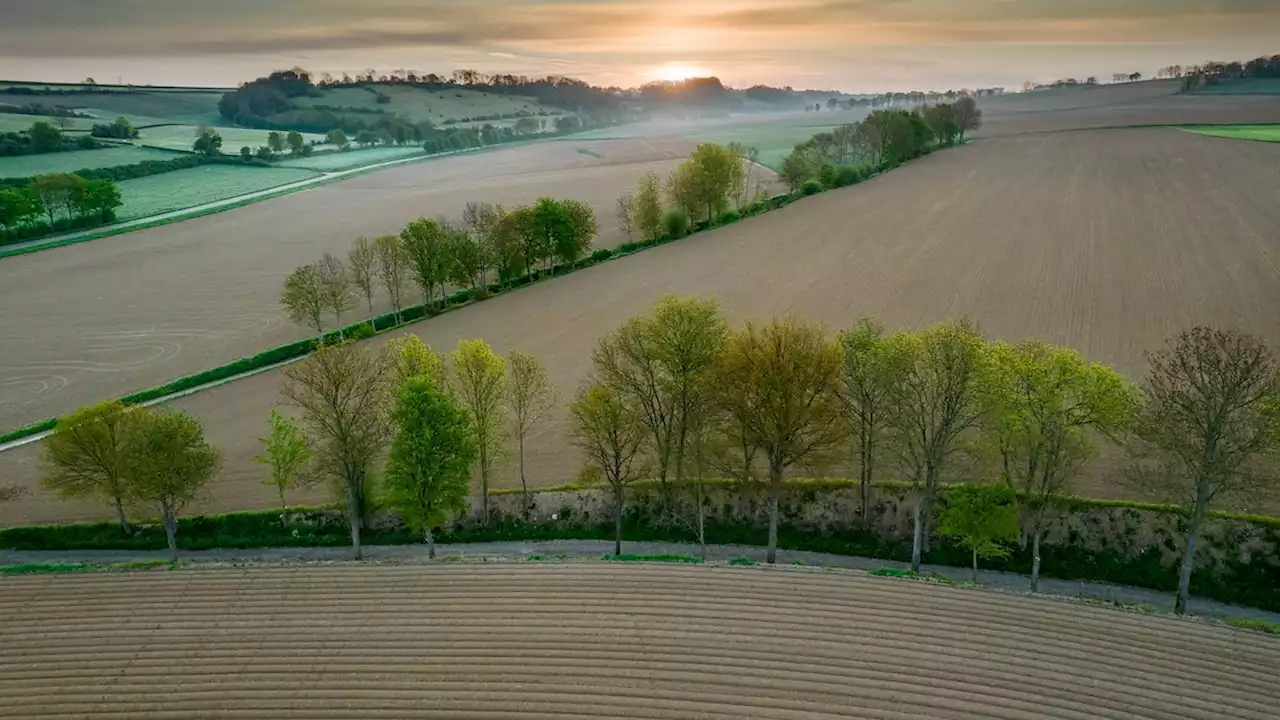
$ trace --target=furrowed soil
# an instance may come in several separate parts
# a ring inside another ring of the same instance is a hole
[[[664,294],[716,296],[733,324],[789,312],[825,322],[834,329],[876,316],[890,328],[920,328],[946,319],[968,317],[993,339],[1038,339],[1079,349],[1136,380],[1145,372],[1144,352],[1158,349],[1169,335],[1196,324],[1232,325],[1280,343],[1280,208],[1273,189],[1280,185],[1280,145],[1214,138],[1172,129],[1091,130],[987,139],[932,155],[853,188],[819,194],[775,212],[540,284],[432,319],[410,328],[434,347],[448,351],[462,338],[484,338],[503,354],[514,348],[536,354],[566,399],[589,371],[591,347],[628,318],[645,311]],[[269,410],[281,406],[279,371],[257,375],[173,403],[203,419],[209,439],[225,453],[220,475],[197,511],[266,507],[274,503],[273,491],[254,461]],[[29,490],[26,497],[0,506],[0,522],[22,523],[110,517],[110,507],[63,502],[37,488],[37,446],[0,454],[0,476]],[[545,486],[574,478],[583,464],[569,441],[567,414],[561,407],[527,439],[527,478]],[[170,300],[151,295],[142,279],[119,296],[138,295],[131,305],[141,317],[153,317],[181,304],[199,317],[211,314],[214,303],[237,302],[236,294],[208,294],[209,313],[201,313],[189,297],[201,286],[235,282],[191,273],[181,279],[187,289]],[[65,339],[65,330],[47,332],[60,324],[85,322],[51,303],[18,317],[31,340],[8,352],[29,357],[41,337]],[[1091,496],[1133,497],[1121,482],[1114,458],[1093,464],[1074,492]],[[239,329],[278,328],[280,313],[274,307],[262,307]],[[212,338],[196,334],[178,338],[205,350],[238,337],[236,327]],[[69,385],[67,407],[109,395],[99,386],[90,394]],[[513,459],[500,466],[495,485],[519,485]],[[296,493],[290,503],[316,502],[327,498],[323,488]],[[14,302],[40,297],[40,288],[16,295]],[[272,289],[278,285],[283,269],[262,282]],[[296,252],[284,252],[283,266],[296,263]],[[212,364],[212,358],[196,358],[199,367]]]
[[[1279,699],[1280,639],[1189,619],[1143,615],[1061,601],[807,569],[585,564],[584,565],[324,566],[0,578],[8,610],[0,616],[0,717],[29,718],[558,718],[828,718],[1179,719],[1272,718]]]

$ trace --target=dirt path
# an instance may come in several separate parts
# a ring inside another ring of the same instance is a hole
[[[553,541],[518,541],[438,545],[438,558],[524,560],[530,557],[594,559],[613,552],[613,542],[594,540],[561,540]],[[1091,599],[1121,605],[1148,605],[1162,612],[1173,608],[1174,594],[1155,590],[1090,582],[1042,578],[1040,583],[1042,595]],[[220,549],[182,552],[182,561],[189,563],[286,563],[320,561],[342,561],[350,558],[349,547],[293,548]],[[0,551],[0,566],[34,563],[114,563],[167,559],[166,551],[83,550],[79,551]],[[887,568],[906,569],[906,564],[877,559],[782,549],[778,554],[778,564],[868,570]],[[1220,618],[1248,618],[1280,623],[1280,613],[1233,605],[1192,596],[1188,610],[1192,615]],[[427,562],[424,545],[366,545],[365,556],[368,561]],[[694,544],[666,542],[624,542],[623,552],[640,555],[670,554],[699,557],[702,548]],[[1020,593],[1028,591],[1029,576],[981,569],[978,584],[984,587]],[[746,557],[763,564],[765,549],[740,545],[709,545],[706,560],[714,562]],[[922,572],[960,583],[972,582],[970,570],[942,565],[922,565]]]
[[[1280,641],[1233,628],[1060,602],[808,569],[540,563],[499,565],[333,566],[0,578],[6,601],[0,623],[0,717],[263,718],[702,718],[719,720],[852,718],[1159,719],[1273,718],[1279,699]]]

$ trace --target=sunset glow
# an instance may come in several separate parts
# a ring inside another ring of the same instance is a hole
[[[707,77],[715,74],[706,68],[678,62],[664,64],[653,71],[653,79],[665,81],[679,81],[694,77]]]

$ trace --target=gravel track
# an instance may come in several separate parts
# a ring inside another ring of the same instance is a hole
[[[397,717],[452,718],[975,718],[1270,718],[1279,699],[1280,641],[1206,623],[837,572],[779,568],[539,564],[535,565],[323,566],[0,578],[6,602],[0,621],[0,717],[259,718]]]

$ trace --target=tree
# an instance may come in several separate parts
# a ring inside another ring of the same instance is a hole
[[[355,287],[366,297],[369,314],[373,313],[372,300],[378,276],[379,254],[375,242],[362,235],[355,240],[348,253],[348,260],[350,268],[350,278]]]
[[[168,544],[170,561],[177,562],[177,516],[186,504],[195,499],[217,470],[220,457],[218,451],[205,440],[202,425],[197,419],[177,410],[160,409],[149,411],[136,411],[135,426],[126,439],[127,476],[125,489],[132,500],[153,505],[160,512]]]
[[[392,382],[396,391],[414,378],[425,376],[430,378],[440,387],[447,390],[444,358],[429,346],[417,335],[410,333],[386,342],[383,351],[386,355]]]
[[[453,514],[464,508],[469,491],[470,469],[478,454],[476,441],[467,413],[429,376],[417,376],[399,389],[393,417],[396,430],[384,476],[388,500],[410,527],[423,535],[428,547],[428,557],[434,559],[435,553],[433,529]]]
[[[840,378],[841,350],[821,325],[808,325],[790,317],[777,319],[764,327],[749,321],[743,330],[733,333],[713,367],[711,381],[717,404],[738,428],[745,439],[764,453],[770,473],[768,563],[776,561],[779,498],[784,471],[793,464],[813,460],[836,445],[844,435],[841,406],[837,394]]]
[[[341,314],[351,309],[354,303],[351,287],[351,280],[341,259],[329,253],[325,253],[317,264],[316,269],[324,308],[335,314],[335,326],[341,327]]]
[[[635,203],[634,196],[630,193],[626,193],[618,197],[616,204],[616,212],[619,230],[622,232],[627,241],[632,240],[635,227]]]
[[[306,142],[302,135],[296,131],[289,131],[286,137],[286,141],[290,149],[291,154],[297,155],[303,153]]]
[[[99,220],[105,222],[114,218],[114,210],[123,204],[120,192],[115,183],[107,179],[97,179],[75,184],[70,191],[69,202],[79,216],[97,215]]]
[[[241,146],[240,153],[242,160],[247,161],[252,160],[254,156],[253,151],[249,146]]]
[[[1027,533],[1032,539],[1031,592],[1037,592],[1040,566],[1040,543],[1046,519],[1086,462],[1096,453],[1091,435],[1097,433],[1114,440],[1131,427],[1141,402],[1138,390],[1115,371],[1100,364],[1089,364],[1078,352],[1064,348],[1054,348],[1039,342],[1025,342],[1016,344],[998,343],[990,349],[990,371],[986,385],[988,411],[982,422],[983,433],[999,453],[1004,483],[1022,494]]]
[[[254,457],[254,461],[269,466],[271,470],[271,479],[266,483],[276,488],[282,510],[281,521],[284,526],[287,522],[288,506],[286,500],[286,491],[307,481],[306,469],[312,454],[307,437],[293,421],[271,409],[269,416],[270,434],[259,439],[264,447],[264,453]]]
[[[291,320],[296,323],[304,324],[315,329],[319,336],[324,333],[322,316],[326,306],[324,284],[317,265],[305,265],[298,268],[286,279],[281,299]]]
[[[443,228],[445,237],[446,279],[458,286],[479,290],[478,281],[485,263],[481,246],[467,228],[453,223],[444,223]]]
[[[45,153],[56,152],[62,149],[63,141],[61,131],[49,122],[41,121],[34,122],[28,131],[32,149],[37,153]]]
[[[742,187],[744,180],[744,172],[739,154],[729,148],[712,143],[700,143],[689,158],[673,176],[679,189],[679,193],[673,192],[673,199],[677,199],[676,205],[693,216],[705,209],[705,219],[714,220],[727,206],[736,189]]]
[[[525,438],[534,425],[540,422],[555,405],[557,394],[555,387],[550,383],[546,370],[533,355],[514,350],[508,356],[509,379],[507,383],[507,403],[515,435],[517,439],[519,470],[524,506],[528,508],[529,496],[525,474],[524,451]]]
[[[1019,530],[1018,514],[1015,491],[1005,485],[959,485],[948,491],[947,506],[941,513],[939,528],[941,534],[958,539],[961,545],[972,552],[972,581],[978,583],[978,558],[1008,557],[1009,551],[1005,544],[1017,538]]]
[[[349,342],[333,346],[321,346],[305,360],[285,367],[282,371],[285,380],[281,391],[286,400],[301,410],[303,419],[316,443],[315,449],[320,468],[332,477],[345,501],[355,559],[362,559],[361,527],[367,503],[368,483],[373,464],[387,443],[390,433],[386,409],[387,388],[389,369],[385,354],[372,355],[361,346]]]
[[[851,328],[839,334],[843,351],[842,358],[840,395],[855,444],[854,459],[859,469],[859,517],[867,524],[871,497],[871,489],[894,409],[891,396],[899,377],[900,366],[887,348],[882,326],[872,319],[862,318]]]
[[[388,294],[397,324],[399,323],[402,304],[402,295],[404,283],[404,277],[408,270],[408,256],[400,237],[396,235],[385,235],[374,239],[377,260],[376,269],[377,277]]]
[[[598,229],[594,214],[589,205],[576,200],[555,201],[559,206],[554,225],[556,231],[547,233],[551,239],[550,248],[552,256],[562,264],[571,265],[590,251]],[[541,200],[538,207],[542,206]]]
[[[959,129],[958,142],[964,143],[965,133],[981,128],[982,122],[982,112],[977,106],[974,98],[965,96],[959,99],[953,104],[953,119]]]
[[[208,126],[201,126],[197,129],[193,149],[194,152],[209,157],[213,157],[219,155],[223,140],[216,130]]]
[[[951,145],[960,133],[960,128],[955,119],[954,105],[942,103],[925,108],[922,114],[923,119],[939,143],[946,145]]]
[[[650,172],[643,176],[640,181],[635,196],[635,227],[645,239],[655,239],[663,233],[663,209],[661,199],[659,177],[654,173]]]
[[[409,223],[400,236],[412,275],[422,291],[424,302],[431,302],[434,297],[434,290],[437,285],[441,285],[441,294],[444,295],[444,284],[447,278],[446,247],[446,237],[439,223],[433,219],[421,218]]]
[[[29,186],[30,191],[38,197],[49,220],[51,226],[54,222],[54,214],[58,208],[69,208],[71,198],[77,187],[85,182],[82,178],[76,175],[64,173],[49,174],[33,176]]]
[[[0,189],[0,226],[7,230],[29,223],[32,219],[38,216],[41,210],[40,199],[30,190],[23,187],[13,189]]]
[[[589,462],[600,469],[614,496],[615,554],[621,554],[622,526],[626,486],[636,477],[635,462],[645,438],[645,429],[642,421],[617,393],[605,385],[593,384],[582,388],[570,406],[575,442],[586,454]]]
[[[453,373],[452,378],[453,392],[469,415],[478,450],[478,461],[481,485],[482,522],[487,525],[489,521],[489,481],[493,465],[501,453],[506,419],[505,363],[483,340],[460,340],[452,355]]]
[[[348,149],[350,142],[345,132],[340,128],[334,128],[329,130],[326,136],[326,142],[335,146],[344,151]]]
[[[915,496],[912,570],[918,572],[928,524],[932,516],[934,497],[951,460],[962,449],[961,436],[977,426],[983,412],[983,374],[986,369],[986,347],[976,329],[964,321],[939,325],[918,333],[899,332],[889,337],[887,350],[896,356],[893,362],[901,363],[901,374],[890,397],[894,408],[891,436],[899,452],[904,472],[911,477]]]
[[[127,492],[128,467],[126,446],[134,426],[134,417],[120,401],[110,401],[79,410],[59,419],[52,433],[44,439],[42,450],[42,486],[64,498],[101,498],[111,501],[115,507],[118,521],[124,534],[132,534],[124,509]]]
[[[363,148],[367,148],[378,143],[378,137],[371,131],[363,128],[362,130],[358,131],[355,137],[355,142]]]
[[[1196,327],[1171,339],[1164,349],[1148,355],[1149,369],[1143,384],[1145,404],[1137,425],[1130,475],[1138,486],[1187,507],[1186,541],[1179,571],[1179,585],[1175,613],[1186,612],[1197,540],[1208,511],[1227,502],[1245,503],[1276,486],[1275,454],[1280,450],[1280,369],[1270,348],[1261,339],[1238,331]]]
[[[267,142],[267,146],[273,153],[278,154],[283,153],[285,145],[284,137],[279,131],[272,131],[268,133]]]
[[[484,202],[468,202],[463,211],[463,221],[470,230],[479,251],[479,273],[481,287],[488,288],[488,271],[498,266],[496,236],[503,214],[500,209]]]

